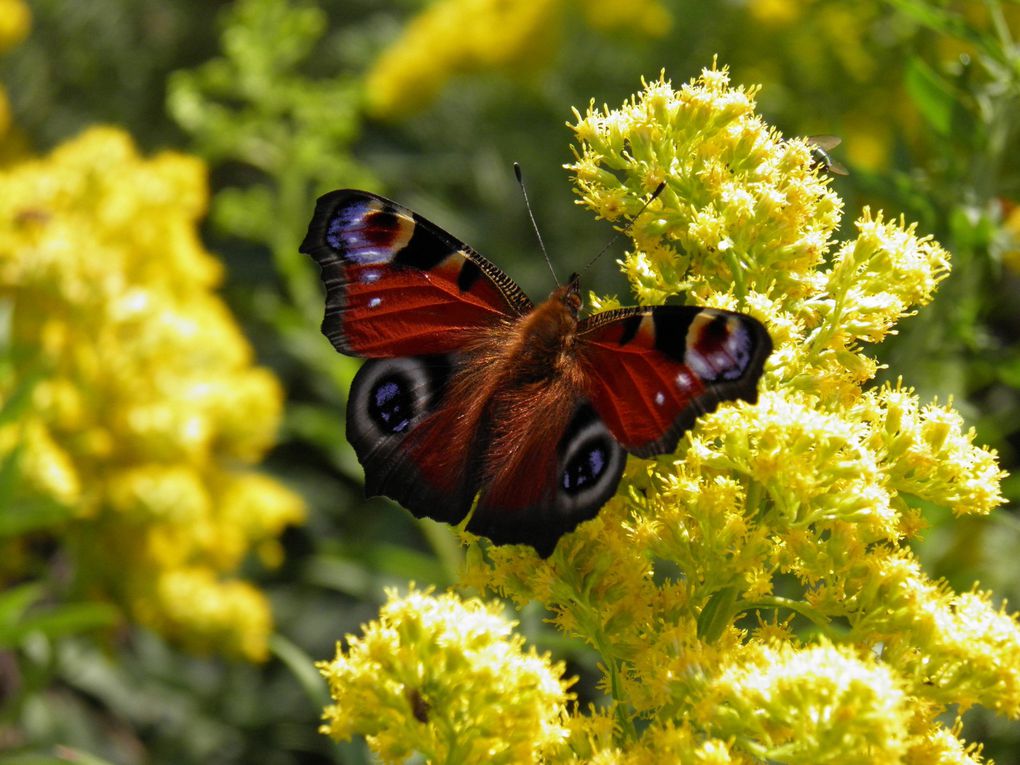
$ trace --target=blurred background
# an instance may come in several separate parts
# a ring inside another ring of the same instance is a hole
[[[327,697],[311,662],[332,658],[336,641],[375,615],[384,587],[454,583],[462,552],[448,528],[414,519],[389,501],[363,499],[361,470],[344,436],[344,399],[358,362],[337,355],[318,331],[323,303],[316,270],[297,250],[318,193],[357,186],[391,197],[434,221],[496,262],[538,300],[553,288],[514,180],[511,163],[521,163],[538,225],[560,274],[579,268],[607,242],[613,229],[577,206],[564,164],[571,161],[571,108],[618,104],[663,70],[677,87],[718,58],[738,85],[760,84],[759,112],[786,135],[842,137],[831,156],[850,170],[832,181],[845,202],[844,236],[865,204],[916,223],[951,251],[953,271],[929,306],[874,351],[886,366],[882,379],[902,378],[926,400],[949,398],[1013,475],[1004,486],[1010,504],[989,518],[953,519],[933,510],[919,553],[929,571],[961,590],[990,589],[1013,604],[1020,602],[1020,477],[1020,48],[1020,3],[1004,0],[730,0],[719,4],[684,0],[346,0],[307,2],[296,0],[0,0],[0,656],[0,763],[368,763],[362,744],[336,745],[315,730]],[[567,658],[582,699],[598,701],[593,658],[524,610],[521,630],[540,648]],[[1020,763],[1020,724],[974,709],[963,735],[1000,763]],[[612,257],[602,258],[585,286],[629,301]]]

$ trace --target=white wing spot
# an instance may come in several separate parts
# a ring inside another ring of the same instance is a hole
[[[382,303],[382,299],[378,297],[373,297],[368,302],[368,308],[376,308]]]
[[[690,373],[685,371],[678,374],[675,381],[678,388],[686,395],[691,395],[694,388],[693,381]],[[689,358],[684,360],[689,362]],[[689,357],[692,354],[688,354]]]
[[[664,392],[660,391],[656,393],[654,400],[656,404],[660,407],[664,405],[665,401],[665,397]]]

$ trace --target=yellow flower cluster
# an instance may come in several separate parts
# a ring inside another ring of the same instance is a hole
[[[383,52],[367,76],[365,89],[370,111],[377,116],[391,118],[404,116],[428,105],[452,77],[459,74],[491,70],[510,72],[533,71],[548,61],[554,53],[568,2],[564,0],[436,0],[410,22],[403,34]],[[671,16],[660,0],[640,0],[625,4],[610,0],[583,0],[579,5],[592,27],[603,29],[623,28],[647,36],[660,36],[670,29]]]
[[[347,649],[338,644],[336,659],[318,665],[329,684],[334,704],[326,709],[323,732],[340,741],[357,734],[366,735],[370,746],[385,762],[403,762],[417,751],[429,762],[464,763],[535,763],[542,754],[556,751],[568,735],[564,723],[569,683],[562,680],[564,666],[523,648],[523,638],[513,633],[514,623],[503,618],[500,607],[474,599],[465,601],[451,593],[436,596],[412,588],[404,598],[391,589],[378,620],[364,626],[362,637],[347,635]]]
[[[681,762],[977,762],[977,752],[937,721],[945,711],[980,704],[1010,717],[1020,716],[1020,624],[985,593],[956,594],[928,578],[906,545],[924,527],[923,503],[949,508],[956,514],[987,514],[1003,502],[995,453],[979,446],[951,406],[922,402],[902,383],[865,390],[878,366],[861,345],[882,341],[900,320],[928,302],[948,270],[948,253],[905,223],[863,210],[850,241],[835,242],[842,204],[803,140],[784,138],[754,114],[754,89],[733,88],[725,71],[713,68],[676,90],[662,77],[620,108],[577,113],[574,171],[582,201],[604,218],[631,220],[661,181],[666,189],[628,229],[636,246],[622,264],[641,302],[658,302],[684,291],[692,303],[747,311],[766,323],[775,344],[756,405],[729,404],[701,418],[675,454],[629,463],[620,494],[593,519],[562,539],[547,564],[520,547],[473,547],[464,582],[509,597],[520,605],[536,598],[552,612],[558,628],[587,642],[600,654],[614,724],[607,733],[604,713],[571,720],[571,747],[577,757],[606,762],[671,761],[669,757],[636,759],[651,752],[676,752]]]
[[[206,205],[205,171],[198,159],[170,153],[142,159],[123,131],[95,128],[43,158],[21,162],[0,173],[0,299],[6,318],[4,343],[12,359],[13,374],[0,381],[0,397],[8,398],[17,385],[35,380],[27,413],[0,430],[0,449],[7,454],[20,443],[19,465],[25,490],[72,507],[72,517],[61,538],[74,562],[81,589],[121,603],[130,617],[196,650],[225,652],[256,660],[265,658],[272,617],[264,595],[232,574],[254,548],[270,565],[280,559],[277,537],[284,526],[302,520],[302,500],[275,481],[247,469],[272,445],[282,406],[280,385],[268,371],[253,366],[252,352],[222,301],[212,292],[221,276],[219,263],[200,247],[196,224]]]
[[[28,34],[31,24],[31,16],[27,5],[21,0],[0,0],[0,53],[5,51],[19,44]]]
[[[781,761],[842,764],[902,761],[907,749],[908,731],[901,722],[909,717],[909,699],[890,668],[866,656],[857,656],[853,650],[824,643],[800,649],[787,642],[773,646],[751,643],[735,662],[723,665],[712,675],[699,702],[701,716],[716,737],[740,742],[740,747],[760,757]]]

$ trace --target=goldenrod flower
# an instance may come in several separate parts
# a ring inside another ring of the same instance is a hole
[[[569,684],[562,679],[564,667],[523,648],[523,639],[512,632],[513,623],[504,619],[499,606],[461,598],[449,593],[437,596],[412,589],[404,598],[390,589],[378,620],[364,626],[362,636],[347,635],[347,648],[338,646],[336,659],[318,665],[328,681],[334,705],[326,709],[323,732],[340,741],[357,734],[368,736],[369,745],[386,762],[401,762],[417,751],[430,762],[534,763],[538,757],[561,746],[568,734],[563,724]]]
[[[931,727],[911,750],[905,761],[906,765],[979,765],[984,761],[981,756],[981,746],[977,744],[964,744],[960,738],[962,723],[958,718],[952,729],[948,729],[937,723]]]
[[[252,351],[214,289],[222,269],[202,247],[195,226],[206,205],[205,171],[198,159],[168,152],[149,159],[139,157],[128,136],[116,129],[100,127],[58,148],[50,156],[14,164],[0,175],[0,301],[12,317],[4,344],[16,361],[14,378],[0,385],[4,399],[21,379],[37,375],[30,411],[0,431],[0,453],[9,454],[19,438],[23,489],[73,507],[73,520],[63,540],[74,557],[81,588],[120,602],[131,617],[196,650],[229,652],[251,659],[265,658],[271,625],[268,601],[255,587],[233,579],[233,572],[254,549],[270,564],[280,558],[274,541],[284,526],[302,519],[302,500],[279,484],[248,469],[272,445],[283,402],[279,384],[268,371],[253,366]]]
[[[910,698],[892,669],[851,650],[823,643],[810,647],[751,645],[739,653],[735,662],[715,670],[699,703],[699,717],[718,738],[738,741],[739,747],[769,761],[788,762],[853,764],[901,762],[908,748],[908,729],[912,714]]]
[[[691,303],[747,311],[767,324],[774,345],[755,405],[731,402],[700,418],[674,454],[629,462],[618,493],[595,517],[561,539],[547,562],[526,548],[472,544],[462,582],[506,596],[519,606],[536,599],[552,613],[551,622],[598,652],[607,706],[568,716],[566,747],[550,751],[549,761],[605,763],[686,762],[723,763],[977,763],[979,751],[938,722],[941,714],[979,704],[1011,717],[1020,716],[1020,624],[982,592],[958,594],[927,576],[907,547],[925,525],[916,499],[964,514],[988,514],[1003,502],[996,453],[978,445],[951,404],[924,403],[903,383],[866,389],[879,367],[865,347],[890,335],[899,320],[926,305],[949,270],[949,253],[906,221],[863,209],[850,241],[836,243],[843,204],[802,140],[785,138],[755,114],[755,88],[733,88],[725,71],[714,67],[676,90],[662,76],[620,107],[577,112],[574,172],[582,203],[604,218],[627,220],[635,248],[621,262],[640,302],[658,302],[681,293]],[[341,734],[374,733],[373,746],[395,759],[416,750],[440,761],[433,732],[410,727],[418,701],[431,699],[419,680],[435,664],[433,641],[399,640],[385,617],[340,665],[358,672],[332,675],[334,690],[355,688],[331,715]],[[436,610],[432,603],[408,603],[421,614],[402,613],[401,619],[416,625]],[[664,191],[637,217],[652,190],[664,181]],[[395,729],[402,735],[391,750],[381,732]],[[396,681],[368,683],[365,676],[390,678],[396,665]],[[616,301],[594,297],[591,303],[605,309]]]
[[[31,12],[23,0],[0,0],[0,54],[20,43],[28,34],[31,24]]]

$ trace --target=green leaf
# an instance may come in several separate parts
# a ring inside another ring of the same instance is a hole
[[[42,597],[43,587],[37,581],[12,587],[0,594],[0,625],[14,625],[31,605]]]
[[[10,424],[21,417],[27,410],[31,402],[31,395],[35,387],[43,376],[41,372],[36,371],[25,375],[19,380],[14,388],[6,397],[0,409],[0,427]]]
[[[119,612],[112,606],[100,603],[77,603],[64,605],[47,612],[31,616],[15,624],[0,626],[0,647],[13,648],[20,644],[29,633],[39,632],[52,639],[110,626],[119,620]]]
[[[294,643],[279,634],[274,634],[270,639],[270,647],[272,652],[287,666],[314,706],[320,708],[329,703],[329,695],[325,680],[315,667],[315,660]]]
[[[71,508],[46,498],[38,498],[11,500],[15,487],[9,483],[11,464],[18,460],[12,455],[0,465],[0,507],[5,508],[0,515],[0,538],[20,536],[28,532],[49,528],[55,528],[69,519],[72,513]]]
[[[936,132],[944,137],[949,137],[952,131],[953,117],[957,99],[952,86],[924,61],[916,56],[912,56],[907,64],[905,76],[905,88],[920,112],[927,122]]]
[[[724,630],[731,622],[738,593],[736,587],[728,587],[714,593],[699,615],[697,622],[697,633],[699,638],[711,643],[718,639]]]

